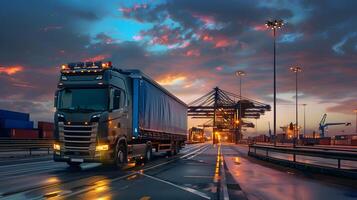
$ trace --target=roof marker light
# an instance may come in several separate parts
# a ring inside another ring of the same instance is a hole
[[[68,70],[69,69],[68,65],[64,64],[62,66],[61,64],[61,69],[64,70]]]

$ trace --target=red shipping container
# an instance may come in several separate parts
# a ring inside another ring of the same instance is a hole
[[[34,129],[11,129],[10,136],[11,138],[26,139],[32,139],[37,138],[39,137],[39,133],[38,130]]]
[[[40,121],[38,123],[38,129],[43,130],[52,130],[50,131],[54,130],[54,124],[50,122],[46,122]]]
[[[352,147],[353,146],[357,146],[357,139],[352,139],[351,142]]]
[[[322,138],[318,139],[318,144],[321,145],[330,145],[331,143],[331,139],[329,138]]]
[[[51,129],[50,131],[46,130],[41,130],[40,133],[40,138],[53,138],[53,132]]]

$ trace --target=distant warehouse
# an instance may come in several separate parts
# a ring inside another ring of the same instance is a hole
[[[53,123],[47,122],[38,122],[38,129],[34,129],[34,122],[30,121],[30,117],[29,113],[24,113],[6,110],[0,110],[0,137],[3,138],[25,139],[46,138],[52,138],[53,134]]]

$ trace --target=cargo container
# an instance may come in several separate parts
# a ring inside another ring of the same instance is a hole
[[[36,129],[1,129],[0,134],[1,132],[1,137],[5,137],[17,139],[34,139],[39,138],[39,131]]]
[[[39,138],[50,139],[54,138],[53,137],[53,130],[39,130]]]
[[[329,137],[325,137],[321,138],[317,138],[316,140],[317,140],[319,145],[331,145],[331,138]]]
[[[29,115],[28,113],[14,112],[15,111],[1,110],[0,108],[0,118],[3,119],[11,119],[16,120],[29,121]]]
[[[38,129],[41,130],[47,130],[51,131],[54,130],[54,124],[52,122],[48,122],[40,121],[38,123]]]
[[[6,129],[11,128],[28,129],[32,129],[33,127],[33,122],[31,121],[16,120],[12,119],[7,119],[1,118],[0,121],[0,127]]]
[[[54,161],[66,162],[71,166],[76,166],[84,162],[95,162],[112,163],[119,167],[123,166],[129,161],[150,161],[153,150],[166,152],[170,155],[177,154],[187,137],[187,105],[139,70],[123,70],[112,67],[110,62],[105,63],[99,62],[87,62],[85,63],[74,63],[62,66],[60,78],[54,101],[56,109],[54,118],[55,128]]]

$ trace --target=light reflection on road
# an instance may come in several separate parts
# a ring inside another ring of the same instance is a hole
[[[227,167],[246,195],[248,199],[287,200],[297,200],[304,199],[308,200],[319,199],[353,199],[357,196],[356,192],[338,185],[332,185],[319,180],[311,179],[302,176],[298,176],[288,170],[286,172],[263,166],[252,162],[238,155],[246,155],[247,151],[247,148],[226,145],[222,145],[222,152],[224,156]],[[231,147],[237,149],[241,154],[237,153],[237,151],[232,150]],[[239,160],[239,164],[235,161]]]

